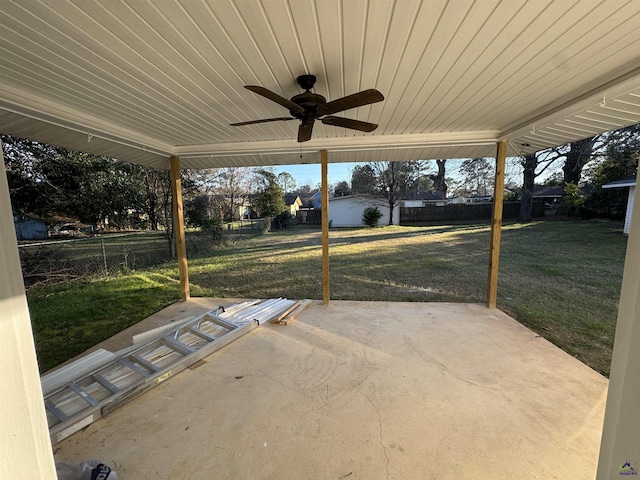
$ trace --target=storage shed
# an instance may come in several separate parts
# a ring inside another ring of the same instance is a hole
[[[623,232],[628,235],[630,231],[634,202],[636,183],[636,176],[632,176],[608,183],[601,187],[606,189],[613,188],[624,188],[629,187],[629,192],[627,202],[627,207],[625,216],[624,227]]]
[[[362,196],[350,196],[334,197],[329,200],[329,221],[333,227],[359,227],[364,225],[362,221],[364,210],[369,207],[377,207],[383,215],[380,220],[380,225],[389,225],[389,203],[383,199],[379,198]],[[393,209],[392,221],[394,225],[399,225],[400,215],[400,208],[397,204]]]

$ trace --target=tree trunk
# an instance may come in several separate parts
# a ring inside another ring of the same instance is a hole
[[[445,169],[446,159],[437,159],[436,161],[438,168],[438,173],[435,175],[429,175],[434,184],[434,189],[438,192],[442,194],[444,199],[448,198],[447,197],[447,191],[448,187],[445,180]]]
[[[388,225],[393,225],[393,216],[394,204],[395,202],[391,199],[389,199],[389,210],[390,208],[389,215],[389,221]]]
[[[585,139],[570,143],[570,149],[566,156],[565,162],[563,166],[563,186],[570,183],[578,185],[581,178],[581,174],[584,166],[591,160],[594,145],[597,137],[590,137]]]
[[[532,213],[533,191],[536,177],[535,170],[538,163],[535,153],[525,156],[522,163],[523,169],[523,178],[522,195],[519,213],[518,220],[524,222],[529,222],[532,218]]]

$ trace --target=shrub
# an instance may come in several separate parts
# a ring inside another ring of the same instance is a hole
[[[362,223],[370,227],[379,227],[379,222],[383,215],[381,211],[376,207],[368,207],[363,211]]]
[[[272,224],[273,229],[285,229],[293,225],[293,221],[295,217],[291,215],[289,211],[284,211],[274,217]]]
[[[203,219],[201,225],[202,230],[206,233],[213,242],[214,245],[222,245],[224,242],[224,229],[222,217],[219,212],[216,212],[212,215]]]

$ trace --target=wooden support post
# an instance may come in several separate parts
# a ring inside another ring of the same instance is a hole
[[[499,141],[497,145],[494,195],[491,236],[487,288],[487,307],[491,309],[495,309],[497,304],[497,293],[501,231],[503,208],[505,167],[506,161],[506,141]]]
[[[181,189],[180,172],[180,159],[176,156],[170,157],[171,175],[171,184],[173,204],[173,223],[176,240],[176,247],[180,280],[180,293],[182,302],[190,299],[190,295],[185,235],[183,209],[183,202]]]
[[[325,150],[321,150],[321,199],[322,233],[322,274],[323,302],[325,305],[329,304],[330,298],[329,269],[329,215],[328,202],[329,198],[328,193],[328,152]]]

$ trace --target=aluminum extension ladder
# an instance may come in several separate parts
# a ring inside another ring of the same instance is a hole
[[[44,395],[44,399],[52,445],[59,442],[151,388],[197,362],[274,317],[291,306],[295,302],[285,299],[271,299],[256,305],[259,300],[235,305],[222,312],[218,309],[201,315],[168,330],[160,337],[125,350],[91,372],[87,373]]]

